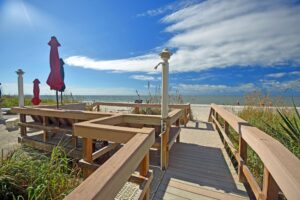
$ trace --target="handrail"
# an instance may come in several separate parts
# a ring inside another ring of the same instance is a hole
[[[216,123],[220,115],[225,122],[225,131],[227,128],[226,123],[232,127],[239,135],[240,139],[238,157],[239,155],[239,178],[243,175],[249,183],[257,198],[264,198],[269,199],[272,193],[276,192],[276,183],[288,200],[289,199],[299,199],[300,195],[300,160],[287,149],[279,142],[267,134],[255,127],[251,126],[244,120],[238,117],[232,113],[212,103],[211,108],[211,112],[210,116],[213,120]],[[263,189],[258,188],[257,184],[253,183],[253,176],[248,169],[246,160],[247,158],[246,151],[248,145],[255,151],[262,161],[265,167],[265,170],[263,180]]]
[[[138,133],[126,143],[123,147],[101,166],[90,176],[83,182],[72,192],[65,198],[66,200],[87,199],[114,199],[117,194],[126,182],[127,182],[131,175],[136,169],[153,144],[155,140],[155,135],[153,130],[150,134],[144,134]]]
[[[92,104],[92,108],[96,107],[98,112],[99,110],[100,112],[100,106],[108,106],[127,107],[131,107],[135,109],[135,113],[140,113],[140,108],[160,108],[161,106],[161,104],[157,104],[133,103],[112,102],[96,102]],[[170,103],[169,108],[174,109],[179,109],[183,110],[183,122],[185,127],[191,117],[191,106],[188,102],[188,104],[171,104]]]
[[[19,107],[13,107],[11,112],[27,115],[36,115],[50,117],[66,118],[70,119],[87,120],[98,118],[111,116],[115,114],[114,113],[96,112],[89,111],[71,110],[59,110],[47,108]]]
[[[161,104],[157,104],[137,103],[133,103],[115,102],[96,102],[92,104],[92,107],[100,105],[110,106],[127,107],[134,107],[143,108],[141,107],[148,108],[160,108],[161,106]],[[172,108],[181,108],[179,109],[186,108],[190,108],[190,104],[170,104],[169,107]]]

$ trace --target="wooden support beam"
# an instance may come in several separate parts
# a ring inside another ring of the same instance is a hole
[[[27,130],[26,126],[21,126],[20,128],[21,136],[26,136],[27,134]],[[26,123],[26,114],[20,114],[20,122],[22,123]]]
[[[244,139],[243,140],[241,133],[239,136],[239,157],[242,158],[238,160],[238,175],[239,181],[244,183],[246,181],[243,173],[243,165],[245,165],[247,161],[247,144]]]
[[[179,118],[176,122],[176,127],[180,127],[180,120]],[[176,142],[179,143],[180,141],[180,133],[179,133],[176,139]]]
[[[72,128],[72,143],[75,148],[77,148],[78,138],[77,136],[74,136],[74,124],[78,122],[78,121],[76,118],[74,121],[73,119]]]
[[[45,129],[43,132],[43,141],[46,142],[47,142],[48,136],[48,131]],[[48,117],[44,116],[43,116],[43,126],[46,127],[48,126]]]
[[[140,164],[140,170],[139,172],[141,176],[146,177],[147,177],[147,176],[149,172],[149,152],[148,152],[143,159]],[[146,189],[144,190],[146,190],[144,195],[143,200],[149,200],[150,194],[150,188]]]
[[[90,138],[82,138],[83,144],[83,160],[88,163],[92,164],[93,162],[92,153],[93,155],[92,144],[92,139]],[[87,177],[93,172],[92,170],[87,168],[83,168],[83,173],[85,177]]]
[[[168,145],[170,130],[170,125],[168,125],[167,124],[166,129],[161,135],[161,166],[162,170],[166,170],[168,166],[168,153],[169,155],[168,149]]]
[[[92,154],[92,159],[94,160],[100,157],[106,153],[112,150],[121,144],[115,143],[110,143],[109,145],[104,147],[97,151],[93,153]]]
[[[272,176],[269,172],[267,168],[265,167],[264,167],[263,184],[263,190],[262,192],[263,194],[261,199],[265,200],[269,200],[278,199],[278,195],[280,191],[280,189],[279,187]]]

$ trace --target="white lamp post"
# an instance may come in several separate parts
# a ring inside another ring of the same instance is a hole
[[[24,95],[23,80],[23,75],[25,72],[21,70],[23,69],[18,69],[16,72],[18,76],[18,89],[19,103],[19,107],[24,107]]]
[[[155,68],[156,69],[161,63],[162,67],[162,83],[161,98],[162,96],[161,103],[161,107],[162,125],[162,132],[165,128],[163,123],[168,116],[168,103],[169,99],[168,94],[168,82],[169,68],[169,64],[168,60],[169,60],[172,54],[166,47],[159,55],[160,55],[163,62],[159,63]]]

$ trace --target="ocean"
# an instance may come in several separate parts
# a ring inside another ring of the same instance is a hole
[[[245,96],[182,96],[183,101],[184,103],[199,104],[209,104],[213,103],[223,105],[244,105],[250,100],[246,100]],[[73,95],[73,99],[77,100],[81,102],[95,102],[99,101],[110,102],[133,102],[139,98],[135,95],[126,96],[120,95]],[[292,106],[293,104],[292,98],[294,100],[295,104],[300,107],[300,96],[293,97],[289,96],[272,96],[268,98],[273,102],[273,106]],[[45,98],[55,99],[55,95],[41,95],[41,99]],[[140,96],[144,103],[150,96]],[[176,103],[175,99],[171,97],[171,103]],[[69,94],[66,98],[70,98]]]

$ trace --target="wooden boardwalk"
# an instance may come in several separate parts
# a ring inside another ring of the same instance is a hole
[[[233,199],[249,199],[247,192],[242,184],[238,182],[236,173],[229,159],[218,134],[210,123],[199,122],[199,124],[190,121],[187,128],[182,128],[181,135],[181,143],[175,143],[171,150],[170,155],[169,167],[164,174],[154,195],[153,199],[157,200],[162,199]]]

